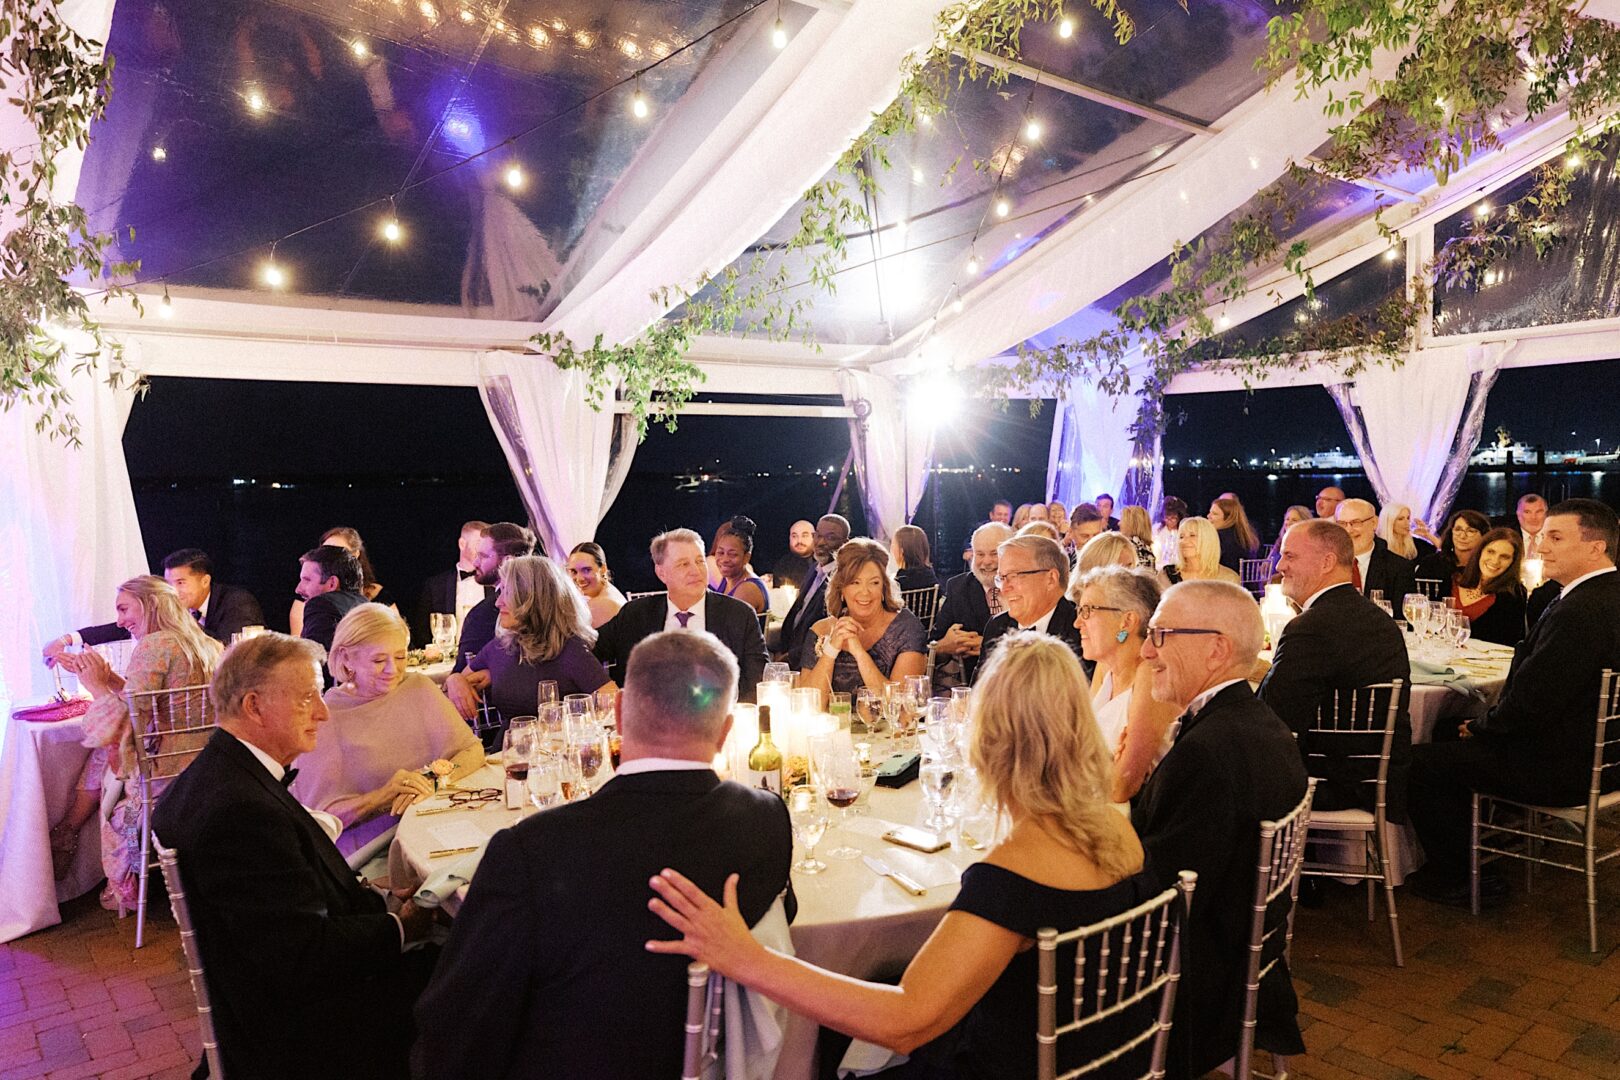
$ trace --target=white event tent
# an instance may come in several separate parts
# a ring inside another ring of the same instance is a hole
[[[716,272],[794,231],[799,200],[898,91],[902,61],[930,41],[940,0],[712,0],[457,4],[306,0],[273,5],[280,23],[212,27],[198,5],[167,5],[177,27],[151,29],[153,5],[120,0],[67,0],[59,6],[81,33],[110,44],[124,77],[83,161],[62,161],[58,194],[85,204],[100,229],[134,221],[160,147],[172,176],[191,145],[226,154],[241,131],[290,119],[309,98],[262,98],[251,80],[273,70],[278,40],[294,40],[302,77],[340,99],[332,66],[352,58],[350,95],[381,129],[421,146],[409,173],[268,216],[242,197],[243,224],[222,218],[209,190],[141,231],[143,317],[118,302],[96,311],[136,372],[157,376],[478,387],[531,514],[553,552],[590,537],[623,480],[634,442],[619,411],[589,409],[581,375],[560,370],[526,343],[540,329],[623,342],[668,312],[648,294]],[[1110,301],[1153,282],[1173,244],[1207,233],[1329,139],[1325,91],[1300,96],[1287,78],[1269,90],[1254,69],[1271,5],[1251,0],[1180,6],[1169,0],[1132,5],[1140,31],[1124,48],[1088,9],[1072,42],[1031,29],[1002,89],[966,86],[934,126],[898,140],[868,208],[879,227],[850,238],[836,296],[817,296],[809,316],[822,346],[742,338],[702,338],[690,354],[707,376],[703,393],[750,396],[749,403],[696,403],[691,412],[848,416],[872,530],[887,533],[915,510],[929,463],[931,433],[905,406],[910,386],[937,388],[955,371],[1105,325]],[[0,413],[0,583],[0,698],[33,699],[47,690],[37,656],[43,640],[101,608],[118,582],[147,568],[120,438],[133,395],[82,374],[69,380],[84,445],[75,449],[36,434],[27,409]],[[1458,333],[1425,321],[1404,367],[1369,371],[1347,386],[1331,364],[1279,375],[1266,385],[1329,384],[1379,495],[1427,512],[1448,502],[1443,477],[1472,450],[1486,393],[1501,368],[1620,357],[1620,320]],[[1400,175],[1345,186],[1300,225],[1321,283],[1380,260],[1418,267],[1434,252],[1437,225],[1558,154],[1577,125],[1557,109],[1507,128],[1502,149],[1472,160],[1442,188],[1426,176]],[[470,226],[445,253],[460,296],[409,296],[350,286],[366,256],[357,248],[344,282],[299,286],[323,247],[352,243],[301,227],[397,194],[409,229],[412,186],[459,153]],[[1157,465],[1157,448],[1132,445],[1135,399],[1114,402],[1087,385],[1062,393],[1047,484],[1055,498],[1121,488],[1134,459]],[[168,113],[191,51],[234,57],[215,85],[179,88],[214,107],[261,113],[226,131]],[[549,151],[574,162],[567,227],[554,223],[562,187],[547,190],[542,211],[512,191],[511,152],[544,183]],[[1247,297],[1222,309],[1222,324],[1241,325],[1299,297],[1300,283],[1277,266],[1258,273]],[[572,108],[568,132],[496,127],[528,90]],[[508,101],[469,122],[463,106],[483,80],[504,80]],[[1209,370],[1177,378],[1172,394],[1235,389],[1238,376]],[[321,145],[307,132],[284,143],[287,169],[319,169]],[[267,254],[291,267],[292,288],[268,290],[253,275]],[[1392,253],[1370,218],[1378,194],[1406,249]],[[0,146],[30,142],[28,127],[10,107],[0,115]],[[399,120],[416,77],[435,87],[414,123]],[[957,154],[989,160],[993,167],[937,183]],[[844,407],[782,404],[788,395],[841,395]],[[1017,134],[1033,107],[1046,129],[1037,147]],[[354,130],[320,129],[336,155]],[[645,90],[653,105],[644,121],[628,105]],[[1399,57],[1382,55],[1373,69],[1387,76]],[[789,33],[784,48],[771,41],[778,18]]]

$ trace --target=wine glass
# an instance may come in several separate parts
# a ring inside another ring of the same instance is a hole
[[[568,694],[563,699],[563,712],[570,725],[582,722],[594,722],[594,696],[590,694]]]
[[[861,687],[854,694],[854,721],[863,724],[868,732],[874,734],[881,730],[882,712],[882,696],[868,687]],[[855,726],[852,721],[852,731]]]
[[[1419,625],[1420,612],[1427,610],[1427,598],[1421,593],[1414,593],[1403,594],[1402,605],[1402,611],[1408,623],[1416,632]]]
[[[851,811],[856,817],[867,814],[870,809],[870,796],[876,785],[877,775],[877,765],[865,760],[858,760],[859,770],[859,795]]]
[[[800,785],[789,789],[786,800],[790,815],[790,821],[794,837],[805,850],[804,858],[794,864],[793,869],[805,874],[816,874],[825,870],[828,865],[815,857],[815,848],[822,838],[828,826],[828,816],[821,790],[812,785]]]
[[[1449,616],[1451,635],[1452,640],[1459,650],[1464,650],[1471,637],[1471,619],[1465,614],[1460,611],[1452,611]]]
[[[430,628],[434,645],[443,659],[453,659],[457,635],[456,616],[451,613],[430,613]]]
[[[956,765],[943,757],[925,755],[920,768],[920,778],[925,801],[930,809],[928,824],[933,831],[941,831],[949,825],[944,813],[951,796],[955,781]]]
[[[506,800],[506,809],[521,809],[521,793],[527,782],[530,760],[533,754],[536,739],[537,725],[533,717],[520,717],[512,719],[503,735],[503,749],[501,759],[504,769],[507,795]]]
[[[562,760],[555,756],[537,752],[530,760],[526,781],[529,800],[538,809],[545,809],[558,804],[563,798],[563,773]]]
[[[554,680],[542,680],[538,683],[537,694],[537,704],[542,707],[547,704],[556,703],[560,700],[559,695],[558,683]]]
[[[849,809],[860,797],[861,775],[860,762],[852,744],[834,736],[816,746],[814,766],[818,783],[823,787],[827,802],[840,811],[839,824],[841,828],[847,824]],[[831,857],[842,859],[853,859],[860,856],[861,851],[848,843],[847,830],[841,844],[826,853]]]
[[[603,763],[610,756],[606,746],[607,740],[606,731],[594,725],[588,725],[575,732],[569,753],[577,762],[581,777],[588,789],[593,786],[593,782],[600,773]]]
[[[537,721],[536,751],[554,755],[562,752],[566,744],[567,726],[561,703],[553,702],[540,705]]]

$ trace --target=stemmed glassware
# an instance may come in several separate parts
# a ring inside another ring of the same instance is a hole
[[[790,815],[790,822],[795,839],[804,849],[804,857],[792,868],[804,874],[815,874],[826,870],[828,865],[815,857],[815,849],[825,833],[829,823],[828,813],[820,789],[812,785],[799,785],[788,790],[786,801]]]
[[[950,803],[955,782],[958,765],[945,756],[925,753],[920,768],[920,777],[923,794],[930,811],[928,822],[929,828],[937,832],[943,831],[950,825],[945,811]]]
[[[542,680],[538,683],[537,698],[537,706],[543,709],[544,705],[560,702],[558,683],[554,680]]]
[[[1453,611],[1448,614],[1448,619],[1451,641],[1460,649],[1464,649],[1471,637],[1471,619],[1460,611]]]
[[[567,726],[562,705],[557,702],[540,704],[537,727],[536,751],[554,755],[561,753],[565,747],[567,738]]]
[[[812,762],[816,782],[823,790],[828,803],[840,811],[839,824],[841,828],[847,825],[849,810],[859,798],[861,787],[861,764],[853,746],[842,732],[823,737],[818,737],[811,742]],[[842,859],[853,859],[860,856],[861,851],[849,843],[846,829],[841,843],[826,853],[831,857]]]
[[[503,735],[503,749],[501,759],[505,774],[507,794],[506,809],[520,809],[522,795],[517,791],[526,785],[530,762],[534,752],[537,727],[534,717],[519,717],[510,721]]]
[[[563,758],[537,751],[530,760],[526,783],[530,802],[538,809],[545,809],[559,804],[564,798],[563,785],[564,777]]]
[[[430,613],[430,628],[433,642],[442,659],[453,660],[457,641],[457,631],[456,616],[452,613],[436,613]]]

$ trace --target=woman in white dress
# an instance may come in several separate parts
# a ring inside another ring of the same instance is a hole
[[[1151,694],[1152,673],[1140,655],[1147,625],[1162,595],[1159,574],[1144,568],[1110,565],[1076,576],[1069,593],[1078,610],[1075,625],[1080,634],[1084,658],[1096,662],[1091,688],[1096,719],[1116,765],[1112,800],[1122,804],[1134,796],[1171,744],[1178,707],[1156,701]]]

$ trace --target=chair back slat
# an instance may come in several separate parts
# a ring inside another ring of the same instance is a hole
[[[1415,578],[1414,583],[1414,590],[1422,594],[1430,601],[1439,600],[1449,590],[1446,582],[1440,579],[1422,578]],[[1396,598],[1390,598],[1393,602]]]
[[[1240,1080],[1248,1080],[1251,1071],[1260,982],[1285,955],[1291,942],[1294,902],[1305,851],[1316,778],[1309,778],[1304,798],[1280,820],[1261,822],[1251,918],[1243,1022],[1234,1076]],[[1273,946],[1279,932],[1283,935],[1283,947]],[[1265,956],[1268,945],[1273,945],[1269,959]]]
[[[198,1015],[200,1039],[211,1077],[220,1080],[224,1077],[199,945],[189,911],[189,906],[179,868],[177,852],[162,845],[154,834],[153,840],[164,881],[169,895],[170,905],[178,926],[184,955]]]
[[[901,591],[901,602],[922,622],[925,628],[931,626],[936,612],[939,595],[939,587],[936,585],[918,589]]]
[[[1147,1047],[1148,1077],[1163,1077],[1175,995],[1181,968],[1180,938],[1196,884],[1196,873],[1182,872],[1177,885],[1127,911],[1100,922],[1063,933],[1047,927],[1037,932],[1037,1063],[1040,1080],[1059,1080],[1057,1048],[1062,1037],[1091,1035],[1094,1058],[1061,1074],[1063,1080],[1085,1077]],[[1058,948],[1075,947],[1072,1008],[1065,1023],[1059,1025],[1057,1011]],[[1142,1017],[1129,1016],[1129,1011],[1140,1008]],[[1157,1008],[1152,1006],[1154,995],[1159,995]]]
[[[666,595],[666,591],[661,590],[655,591],[646,591],[625,593],[627,601],[629,601],[651,596],[661,596]]]
[[[1620,674],[1613,669],[1605,669],[1602,674],[1594,738],[1593,768],[1589,793],[1588,821],[1595,821],[1599,801],[1606,785],[1606,776],[1620,773]]]
[[[688,984],[682,1080],[700,1080],[704,1070],[715,1058],[709,1057],[705,1060],[709,1024],[710,970],[706,964],[694,962],[688,965],[687,974]]]
[[[129,713],[138,777],[145,783],[177,776],[203,748],[217,725],[207,683],[172,689],[126,692],[125,699]]]
[[[1341,760],[1375,762],[1377,766],[1357,782],[1375,787],[1374,805],[1381,815],[1386,803],[1388,769],[1397,725],[1402,707],[1405,680],[1398,680],[1335,691],[1319,705],[1315,721],[1307,731],[1303,746],[1307,771],[1318,777],[1324,760],[1332,756]]]
[[[1239,575],[1242,586],[1253,593],[1263,594],[1265,586],[1272,575],[1272,562],[1269,558],[1239,559]]]

